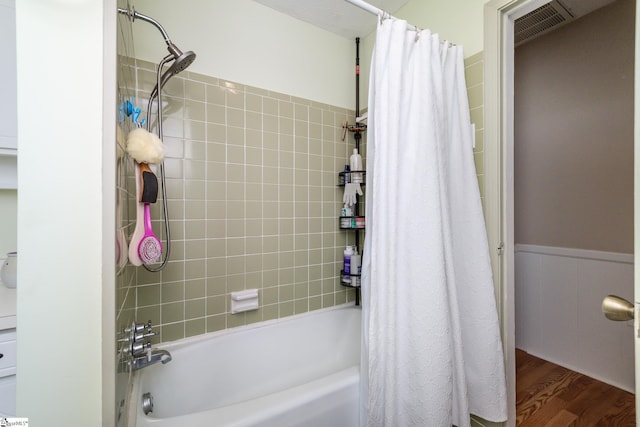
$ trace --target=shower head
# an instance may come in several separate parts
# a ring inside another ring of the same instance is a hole
[[[172,42],[169,46],[169,51],[174,55],[175,59],[167,71],[169,73],[173,75],[177,74],[183,71],[196,60],[196,55],[193,51],[189,50],[183,53],[180,49],[178,49]]]
[[[160,76],[159,87],[157,82],[150,95],[150,103],[154,100],[158,93],[163,88],[170,78],[186,69],[196,59],[196,55],[193,51],[182,52],[178,50],[181,53],[176,57],[170,67]],[[160,63],[159,67],[161,68],[168,62],[172,60],[172,58],[168,57]],[[173,47],[177,49],[174,44]]]

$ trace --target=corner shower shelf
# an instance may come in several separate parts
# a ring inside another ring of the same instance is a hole
[[[344,286],[354,288],[360,288],[361,284],[361,274],[348,274],[348,275],[344,273],[344,270],[341,270],[340,275],[341,273],[341,284]]]
[[[359,79],[360,75],[359,56],[359,44],[360,40],[358,36],[355,40],[356,44],[356,90],[355,109],[356,123],[350,126],[346,120],[343,124],[343,129],[342,140],[345,141],[347,131],[353,132],[356,153],[360,153],[360,142],[362,138],[362,134],[367,128],[366,122],[359,123],[360,112],[359,91]],[[355,247],[357,254],[360,244],[360,231],[365,230],[365,217],[361,215],[359,211],[358,194],[356,194],[353,209],[353,216],[340,216],[339,221],[339,228],[345,230],[353,230]],[[350,170],[347,168],[344,172],[339,172],[339,181],[338,186],[344,187],[348,184],[353,183],[358,183],[362,188],[366,183],[366,171],[362,170]],[[355,288],[355,306],[360,305],[360,296],[361,278],[360,274],[345,274],[343,269],[340,273],[341,284],[346,287]]]
[[[339,219],[340,229],[347,230],[361,230],[365,229],[365,224],[366,224],[364,216],[340,216]]]
[[[360,231],[364,231],[366,225],[365,216],[358,214],[358,204],[356,203],[354,210],[355,215],[351,216],[339,216],[339,229],[344,230],[352,230],[355,234],[355,247],[359,250]],[[360,305],[360,300],[361,274],[346,274],[341,269],[340,276],[340,282],[342,286],[355,289],[355,304]],[[338,187],[344,187],[348,183],[358,183],[364,187],[366,183],[366,171],[361,170],[355,171],[344,171],[339,173],[339,180]]]
[[[353,132],[361,132],[365,131],[367,127],[365,124],[359,123],[358,124],[352,125],[347,125],[347,127],[348,131]]]
[[[362,186],[366,185],[366,171],[362,170],[363,171],[344,171],[339,173],[339,179],[338,186],[343,187],[347,183],[358,183]]]

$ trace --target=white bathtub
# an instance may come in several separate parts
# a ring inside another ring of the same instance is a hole
[[[258,427],[352,427],[358,425],[359,362],[360,356],[360,309],[350,304],[268,322],[205,335],[160,346],[172,354],[173,360],[165,365],[159,364],[140,370],[134,377],[130,410],[137,426],[242,427],[254,426]],[[151,392],[154,399],[154,410],[148,415],[144,415],[141,403],[143,393]]]

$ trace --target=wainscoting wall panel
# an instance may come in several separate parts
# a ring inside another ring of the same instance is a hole
[[[602,299],[611,293],[633,301],[633,255],[585,250],[528,245],[516,245],[515,263],[516,267],[515,299],[516,305],[516,347],[541,358],[584,374],[628,391],[634,391],[634,343],[632,322],[614,322],[605,318],[601,310]]]

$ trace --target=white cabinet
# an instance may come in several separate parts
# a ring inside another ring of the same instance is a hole
[[[16,376],[14,375],[4,377],[0,377],[0,418],[5,417],[12,417],[16,416]]]
[[[0,417],[7,416],[16,416],[16,329],[8,329],[6,330],[0,330]]]
[[[15,0],[0,0],[0,56],[3,60],[0,69],[0,111],[0,189],[17,189],[17,81],[16,58]]]

